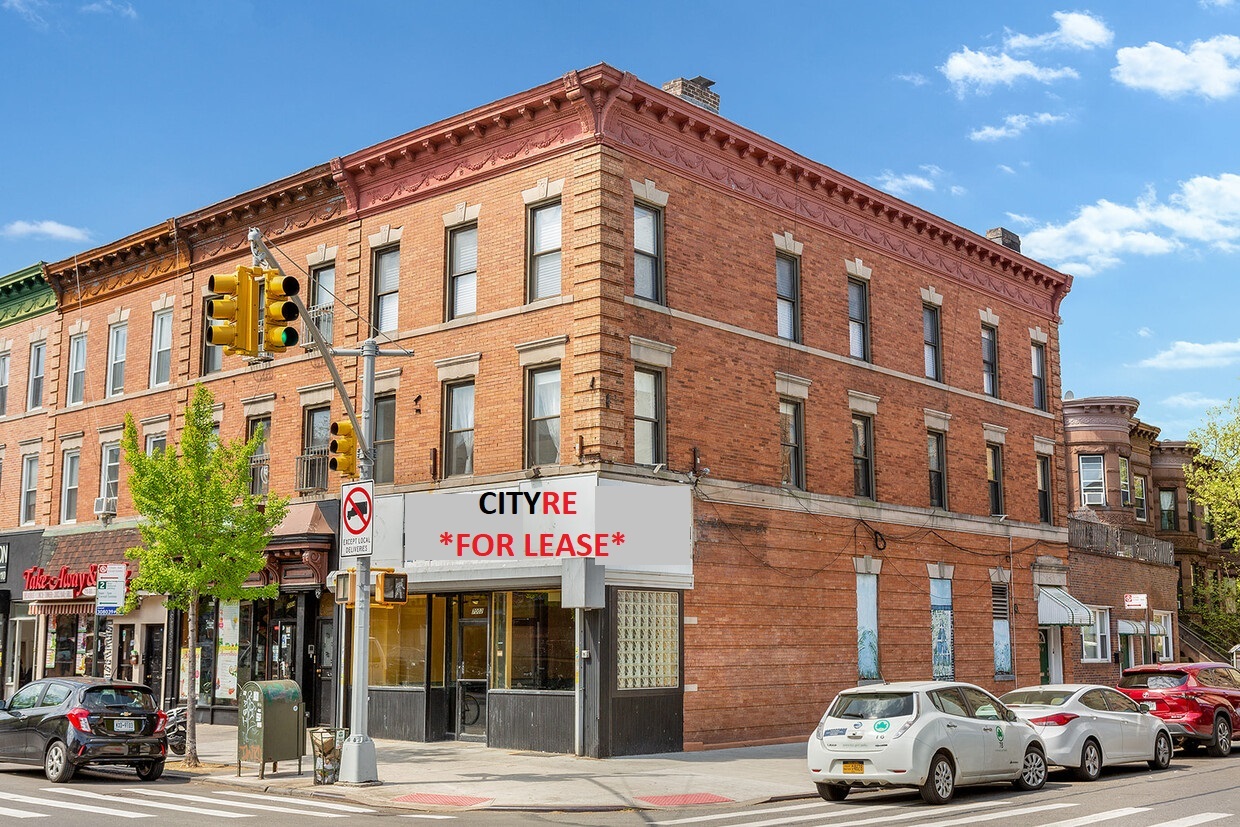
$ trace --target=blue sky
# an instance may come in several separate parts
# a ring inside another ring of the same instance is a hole
[[[596,3],[289,2],[94,0],[0,0],[0,274],[43,260],[55,261],[401,133],[604,60],[651,83],[702,74],[715,80],[725,116],[857,179],[873,184],[980,234],[1000,224],[1021,234],[1026,253],[1077,277],[1060,311],[1064,388],[1077,396],[1124,395],[1142,400],[1138,415],[1169,439],[1183,439],[1209,406],[1237,396],[1240,355],[1240,0],[1129,0],[1077,6],[1057,3],[749,2],[656,3],[629,0],[604,17]]]

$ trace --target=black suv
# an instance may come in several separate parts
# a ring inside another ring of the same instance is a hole
[[[166,751],[166,714],[160,710],[150,688],[137,684],[82,677],[56,677],[35,681],[22,687],[7,701],[0,701],[0,761],[42,765],[48,780],[57,783],[69,781],[78,768],[91,764],[129,765],[136,769],[139,779],[152,782],[163,773]]]

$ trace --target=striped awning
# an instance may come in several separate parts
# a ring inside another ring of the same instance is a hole
[[[29,614],[34,615],[94,615],[96,611],[96,604],[94,600],[71,600],[69,601],[35,601],[28,604]]]
[[[1146,635],[1146,630],[1144,621],[1133,621],[1121,619],[1117,620],[1118,628],[1119,635]],[[1163,624],[1157,621],[1151,621],[1150,626],[1150,634],[1161,636],[1166,634]]]
[[[1092,611],[1061,587],[1044,586],[1039,588],[1037,597],[1038,615],[1038,624],[1045,626],[1090,626],[1094,623]]]

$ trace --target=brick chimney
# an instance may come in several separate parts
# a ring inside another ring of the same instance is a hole
[[[718,114],[719,110],[720,98],[718,94],[709,89],[715,82],[700,75],[691,79],[679,78],[669,81],[662,86],[663,90],[710,111]]]
[[[1018,253],[1021,251],[1021,243],[1019,235],[1005,228],[997,227],[987,231],[986,236],[990,240],[995,242]]]

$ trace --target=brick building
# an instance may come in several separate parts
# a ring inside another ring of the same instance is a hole
[[[1039,619],[1067,587],[1067,519],[1058,351],[1058,310],[1072,279],[1020,254],[1014,234],[978,235],[836,172],[721,117],[705,79],[679,80],[683,98],[601,64],[409,133],[45,268],[61,309],[49,328],[50,444],[79,438],[83,479],[98,479],[108,533],[133,523],[122,470],[109,490],[107,451],[126,411],[135,414],[145,438],[174,437],[192,384],[203,381],[217,397],[221,436],[243,438],[261,423],[271,436],[254,482],[295,496],[294,510],[273,541],[263,579],[281,584],[282,598],[267,605],[209,606],[202,630],[168,629],[165,695],[186,675],[190,648],[223,716],[220,675],[235,656],[238,679],[287,676],[301,681],[316,718],[328,720],[346,619],[323,590],[333,559],[336,477],[326,474],[326,426],[341,410],[319,353],[302,347],[249,366],[204,344],[207,277],[251,262],[245,231],[259,227],[337,347],[369,337],[412,355],[380,357],[376,383],[376,562],[410,571],[412,599],[405,606],[371,613],[370,720],[373,734],[420,739],[479,738],[493,745],[610,754],[800,739],[838,689],[866,680],[956,676],[1000,691],[1037,680]],[[475,522],[454,531],[482,533],[484,496],[551,494],[584,504],[567,523],[597,535],[614,522],[636,539],[607,557],[602,599],[569,600],[568,567],[558,559],[444,561],[428,529],[463,502],[475,504]],[[42,455],[41,520],[62,524],[63,449]],[[89,396],[79,405],[64,402],[70,338],[87,334]],[[112,388],[119,328],[129,340],[123,386]],[[351,398],[360,392],[356,358],[340,359]]]

